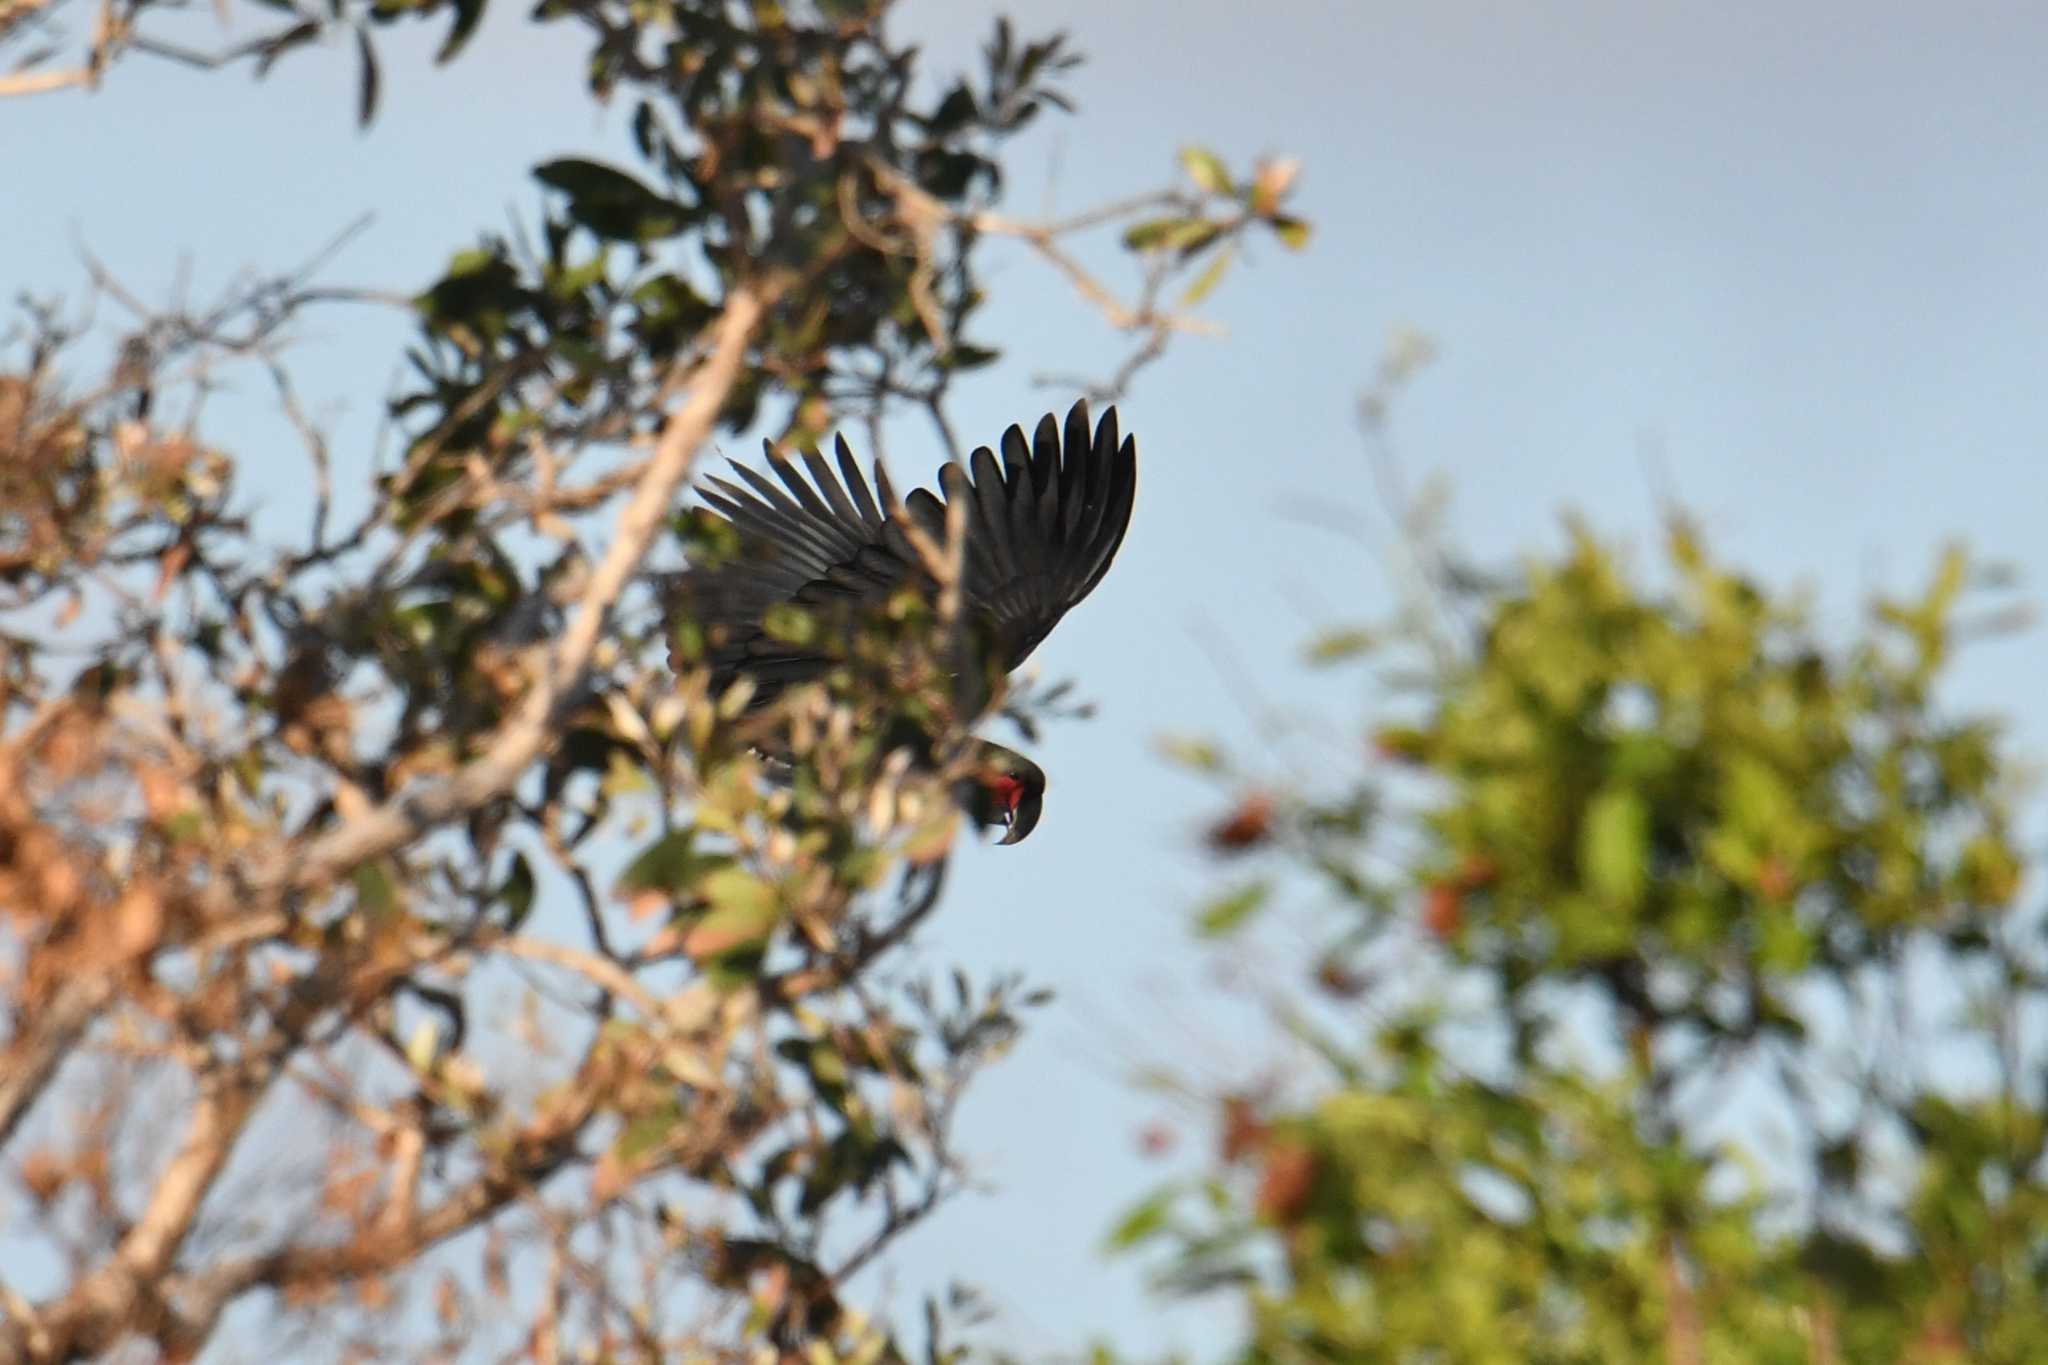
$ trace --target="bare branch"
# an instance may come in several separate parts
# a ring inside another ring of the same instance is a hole
[[[22,97],[52,92],[73,87],[90,85],[96,78],[97,72],[83,67],[52,71],[26,71],[0,77],[0,98]]]
[[[6,1144],[59,1067],[113,993],[114,983],[105,975],[74,976],[66,980],[49,1003],[37,1011],[34,1018],[17,1017],[15,1035],[0,1058],[0,1147]]]
[[[144,1214],[124,1237],[111,1260],[74,1286],[60,1301],[38,1316],[31,1341],[19,1330],[0,1333],[0,1362],[65,1360],[103,1351],[134,1328],[138,1318],[156,1317],[151,1301],[208,1190],[224,1165],[263,1088],[256,1078],[242,1072],[220,1073],[198,1098],[183,1143],[158,1180]]]
[[[402,847],[425,832],[507,793],[553,738],[558,712],[580,683],[611,608],[642,559],[702,443],[707,438],[741,374],[747,350],[770,295],[758,286],[736,285],[713,332],[708,354],[690,378],[688,400],[668,421],[631,501],[622,511],[605,557],[596,567],[546,668],[515,716],[498,733],[483,755],[451,778],[406,792],[313,841],[300,855],[275,860],[256,880],[259,891],[302,890],[324,887],[356,865]]]
[[[379,1275],[415,1261],[425,1251],[486,1222],[510,1205],[528,1197],[577,1155],[577,1141],[597,1114],[609,1088],[602,1074],[593,1074],[588,1056],[578,1081],[519,1131],[482,1173],[397,1230],[384,1226],[340,1245],[292,1247],[275,1252],[223,1261],[203,1272],[168,1279],[163,1298],[174,1307],[183,1333],[202,1337],[219,1314],[238,1296],[260,1286],[286,1291],[299,1286],[332,1285]],[[701,1105],[684,1163],[694,1165],[746,1142],[770,1124],[773,1114],[723,1099]]]
[[[1187,314],[1158,312],[1148,305],[1127,306],[1059,244],[1053,229],[985,212],[974,215],[970,221],[978,232],[1012,237],[1028,244],[1065,276],[1083,297],[1096,306],[1113,326],[1125,330],[1143,329],[1217,337],[1225,334],[1221,325]]]

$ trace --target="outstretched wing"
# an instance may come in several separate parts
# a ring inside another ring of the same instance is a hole
[[[1070,408],[1063,429],[1052,413],[1041,418],[1028,444],[1021,427],[1012,425],[1002,437],[1000,459],[986,446],[972,452],[967,469],[949,463],[938,472],[947,501],[963,500],[968,510],[964,594],[968,607],[990,622],[1004,672],[1019,666],[1070,609],[1086,598],[1107,571],[1128,527],[1136,489],[1135,439],[1119,437],[1116,410],[1109,408],[1091,434],[1085,400]]]
[[[925,489],[913,490],[900,510],[886,474],[877,460],[873,492],[842,438],[836,442],[837,470],[815,451],[802,455],[808,483],[791,460],[770,459],[780,482],[736,464],[740,484],[707,477],[701,495],[739,534],[741,554],[732,561],[683,574],[674,603],[705,631],[715,689],[743,675],[756,679],[758,701],[825,672],[827,656],[769,636],[763,624],[771,608],[784,604],[815,609],[877,605],[903,584],[936,589],[898,519],[906,514],[935,539],[943,538],[949,503],[961,501],[966,515],[963,608],[976,618],[1004,673],[1018,665],[1105,573],[1128,525],[1135,489],[1135,443],[1119,437],[1113,408],[1091,435],[1085,403],[1076,403],[1062,426],[1048,413],[1029,442],[1016,425],[1004,433],[1001,458],[986,447],[974,451],[966,467],[949,462],[938,472],[944,500]]]

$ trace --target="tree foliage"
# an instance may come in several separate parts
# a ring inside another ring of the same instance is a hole
[[[191,1359],[243,1326],[298,1358],[891,1359],[912,1348],[848,1296],[848,1282],[960,1184],[948,1128],[967,1079],[1005,1048],[1037,995],[1011,979],[928,978],[904,946],[937,901],[958,825],[945,771],[910,770],[879,744],[890,711],[922,704],[916,668],[852,672],[758,711],[663,662],[691,625],[661,617],[658,566],[731,549],[677,501],[695,455],[717,431],[767,430],[780,451],[852,422],[878,447],[886,414],[923,411],[945,450],[960,453],[945,406],[954,379],[1001,356],[974,328],[989,247],[1006,242],[1044,261],[1133,341],[1112,391],[1196,320],[1161,299],[1258,230],[1303,240],[1283,205],[1293,168],[1216,171],[1059,223],[1000,215],[1004,146],[1049,107],[1077,56],[1063,35],[1028,40],[998,21],[978,72],[934,81],[879,3],[547,0],[532,17],[581,44],[589,93],[629,111],[636,164],[560,159],[538,166],[530,226],[455,249],[446,272],[400,299],[417,319],[386,458],[338,448],[307,415],[286,335],[312,309],[372,304],[384,294],[324,285],[317,262],[238,288],[210,309],[153,310],[95,266],[95,286],[131,323],[110,337],[88,307],[27,303],[0,359],[0,886],[7,1034],[0,1066],[0,1142],[19,1196],[8,1212],[0,1362],[77,1360],[128,1348]],[[440,20],[451,59],[481,19],[482,0],[282,8],[275,32],[210,55],[162,37],[171,6],[119,4],[77,34],[63,0],[0,5],[0,40],[23,56],[0,95],[117,81],[133,59],[271,66],[340,34],[362,69],[359,117],[376,116],[383,30]],[[207,402],[225,380],[262,382],[306,452],[305,506],[255,510],[238,478],[264,451],[228,448]],[[1133,242],[1129,300],[1084,268],[1069,243],[1155,213],[1204,226],[1169,243]],[[933,623],[909,610],[877,625],[877,649],[928,649]],[[948,1316],[935,1299],[924,1348],[944,1359]],[[763,749],[791,760],[783,781],[764,781]]]
[[[1306,1062],[1211,1098],[1220,1145],[1208,1173],[1162,1189],[1130,1212],[1111,1241],[1151,1250],[1169,1292],[1235,1297],[1249,1324],[1233,1358],[1249,1361],[2010,1361],[2034,1359],[2046,1332],[2042,1078],[2043,917],[2021,900],[2023,857],[2014,826],[2021,772],[1996,722],[1946,705],[1944,684],[1960,642],[2006,617],[1972,610],[1990,579],[1952,549],[1921,596],[1874,601],[1867,627],[1844,640],[1820,629],[1798,604],[1717,563],[1678,520],[1662,574],[1641,573],[1579,526],[1566,549],[1509,576],[1476,575],[1425,544],[1429,599],[1386,626],[1331,632],[1310,653],[1323,667],[1380,663],[1379,713],[1348,768],[1305,790],[1260,779],[1211,745],[1180,745],[1237,803],[1208,835],[1233,889],[1199,913],[1206,933],[1256,937],[1265,917],[1295,911],[1319,927],[1323,947],[1281,1013]]]

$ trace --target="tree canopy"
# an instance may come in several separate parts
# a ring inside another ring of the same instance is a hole
[[[1212,1168],[1132,1206],[1111,1242],[1151,1251],[1167,1293],[1234,1297],[1246,1311],[1242,1361],[2013,1361],[2032,1359],[2044,1334],[2042,1040],[2044,917],[2021,898],[2025,860],[2014,823],[2025,774],[1995,720],[1946,705],[1944,683],[1963,641],[2013,622],[2009,604],[1980,604],[2002,580],[1952,549],[1921,596],[1872,602],[1868,627],[1846,639],[1822,630],[1796,601],[1715,561],[1683,517],[1673,518],[1661,572],[1644,571],[1582,527],[1513,574],[1484,574],[1420,538],[1417,608],[1381,626],[1331,631],[1310,652],[1322,667],[1379,666],[1358,748],[1313,785],[1281,783],[1201,742],[1175,747],[1235,802],[1207,837],[1230,889],[1198,912],[1198,930],[1228,942],[1292,912],[1322,944],[1296,981],[1270,984],[1296,1064],[1207,1098],[1219,1140]]]

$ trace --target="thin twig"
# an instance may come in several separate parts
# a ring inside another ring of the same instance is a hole
[[[21,97],[52,92],[78,86],[89,86],[94,82],[96,73],[89,68],[81,67],[63,70],[19,72],[0,78],[0,98]]]
[[[400,848],[423,833],[505,794],[554,738],[559,709],[574,695],[616,600],[646,552],[694,458],[739,379],[750,343],[772,292],[757,286],[735,286],[716,325],[710,350],[693,377],[688,400],[667,423],[635,494],[621,514],[606,554],[593,573],[541,675],[512,719],[504,725],[479,757],[451,778],[410,789],[318,838],[296,855],[277,858],[253,879],[259,892],[323,888],[357,865]]]

